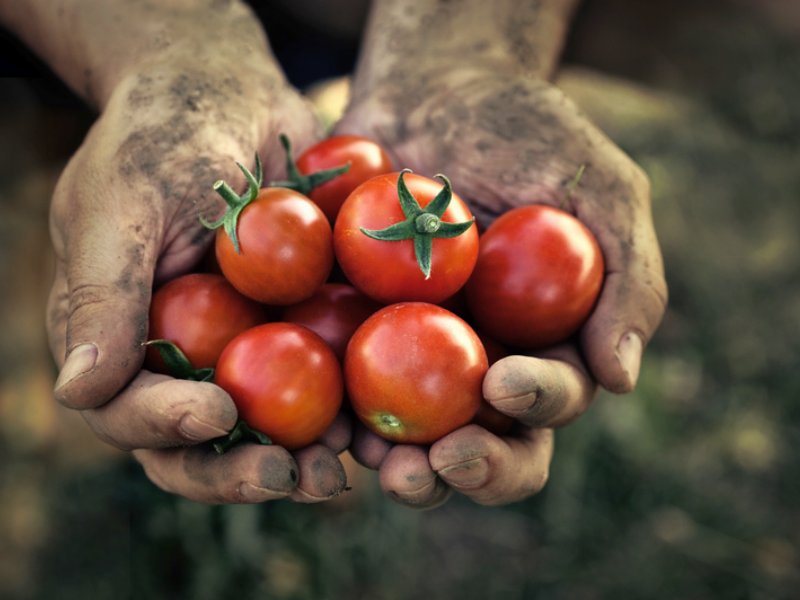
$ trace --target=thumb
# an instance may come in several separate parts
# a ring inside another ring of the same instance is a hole
[[[71,231],[66,244],[59,243],[60,235],[54,235],[54,245],[60,258],[49,303],[48,328],[54,355],[61,368],[55,385],[54,394],[57,400],[68,407],[82,409],[98,407],[109,400],[140,370],[144,355],[152,281],[156,253],[142,226],[103,222],[99,227],[91,218],[80,221],[76,218],[72,223],[79,223],[80,231]]]
[[[634,388],[638,377],[643,350],[658,326],[665,312],[668,294],[663,269],[663,262],[649,208],[649,187],[645,181],[639,197],[645,200],[631,215],[629,234],[622,235],[613,227],[598,231],[598,240],[605,254],[606,274],[600,298],[590,318],[581,330],[581,345],[590,369],[602,387],[614,393],[626,393]]]

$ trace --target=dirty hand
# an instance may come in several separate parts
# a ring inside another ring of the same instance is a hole
[[[599,385],[614,393],[631,392],[637,380],[642,352],[664,314],[667,294],[662,259],[651,216],[648,179],[637,165],[586,119],[575,105],[548,81],[551,62],[536,59],[536,53],[498,58],[497,45],[480,41],[498,34],[483,24],[505,22],[510,29],[515,21],[479,15],[484,8],[477,4],[471,21],[460,12],[438,22],[434,8],[427,19],[417,10],[417,28],[429,23],[431,31],[402,35],[403,29],[416,24],[413,11],[397,12],[390,3],[380,3],[371,27],[386,31],[389,21],[396,35],[388,42],[372,39],[373,50],[381,51],[376,59],[363,61],[354,82],[351,104],[336,130],[369,135],[386,145],[397,164],[428,176],[444,172],[484,225],[512,207],[535,203],[556,205],[576,215],[596,235],[605,257],[605,282],[598,303],[575,343],[498,361],[485,376],[484,396],[495,408],[519,421],[516,433],[503,439],[473,425],[460,429],[428,448],[392,446],[362,431],[355,435],[353,452],[363,463],[378,469],[384,489],[401,502],[425,508],[442,502],[451,487],[483,504],[499,504],[520,500],[544,486],[553,449],[552,428],[570,423],[587,409]],[[522,19],[514,2],[506,8]],[[556,0],[541,6],[566,4]]]
[[[245,182],[234,161],[253,167],[256,150],[264,157],[267,178],[283,177],[284,160],[277,134],[286,132],[299,150],[322,135],[310,107],[286,81],[270,53],[261,27],[246,7],[237,3],[218,5],[212,15],[206,3],[163,3],[157,7],[121,2],[97,3],[88,8],[79,3],[56,14],[43,8],[38,14],[39,29],[56,28],[59,36],[47,36],[39,50],[64,79],[99,109],[98,119],[60,178],[51,205],[51,235],[58,263],[47,318],[52,351],[60,369],[54,396],[65,406],[80,410],[98,437],[119,448],[132,451],[152,481],[165,490],[202,502],[254,502],[285,497],[307,502],[327,499],[344,489],[346,475],[336,455],[349,443],[349,426],[340,419],[322,443],[292,455],[281,447],[246,445],[218,457],[206,442],[232,429],[238,416],[231,398],[214,384],[183,381],[141,370],[148,331],[148,310],[153,286],[192,269],[208,249],[214,234],[200,225],[200,215],[213,220],[225,204],[212,190],[212,182],[221,178],[242,190]],[[85,36],[81,44],[59,47],[66,31]],[[142,31],[135,36],[125,35],[133,22]],[[26,7],[35,13],[42,3],[34,2]],[[59,27],[58,19],[69,19],[70,26]],[[23,26],[19,36],[32,38]]]

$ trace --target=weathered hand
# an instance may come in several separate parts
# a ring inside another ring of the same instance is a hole
[[[390,150],[397,164],[429,176],[440,171],[451,179],[454,189],[468,201],[484,226],[511,207],[534,203],[554,204],[573,213],[591,229],[600,243],[606,263],[605,282],[598,304],[580,333],[577,347],[554,348],[533,356],[512,356],[496,363],[485,377],[484,395],[495,407],[530,427],[562,427],[584,412],[594,396],[595,382],[614,393],[630,392],[637,381],[642,352],[663,316],[667,295],[661,255],[652,222],[648,179],[634,163],[583,116],[578,108],[554,86],[535,78],[468,69],[423,73],[397,70],[367,91],[359,90],[336,131],[365,134],[376,138]],[[430,450],[400,446],[390,449],[368,436],[357,434],[356,454],[373,467],[380,467],[382,484],[406,503],[427,506],[441,498],[446,482],[480,502],[493,504],[516,500],[541,488],[553,441],[547,430],[523,429],[522,434],[502,440],[476,427],[467,427],[436,443]],[[464,486],[463,477],[481,479]]]
[[[49,305],[48,326],[53,354],[61,368],[55,391],[56,398],[68,407],[80,409],[96,434],[112,445],[133,451],[151,479],[163,489],[203,502],[253,502],[286,496],[303,501],[318,501],[340,492],[345,484],[344,471],[335,454],[347,445],[349,425],[341,420],[333,429],[331,448],[320,444],[292,455],[280,447],[247,445],[218,457],[206,442],[231,430],[237,417],[233,402],[223,390],[213,384],[181,381],[141,370],[152,286],[194,268],[208,249],[214,236],[201,225],[199,217],[213,218],[225,204],[212,190],[212,183],[221,177],[240,190],[245,182],[234,161],[253,167],[254,152],[261,152],[266,166],[265,179],[283,177],[284,160],[277,134],[287,133],[298,149],[315,142],[321,134],[316,118],[300,95],[268,70],[230,69],[223,59],[201,66],[164,61],[121,79],[84,143],[66,167],[52,200],[51,229],[58,267]]]

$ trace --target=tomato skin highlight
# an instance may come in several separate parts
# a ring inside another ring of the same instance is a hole
[[[232,340],[224,350],[218,362],[215,382],[230,394],[242,419],[251,427],[269,436],[274,443],[290,450],[296,450],[312,444],[333,422],[341,406],[343,394],[343,384],[341,368],[333,351],[318,335],[299,325],[288,323],[267,323],[244,332]]]
[[[564,341],[578,331],[593,309],[602,287],[604,276],[604,262],[601,250],[594,236],[584,224],[567,212],[547,205],[531,205],[510,210],[490,225],[482,236],[477,264],[465,288],[468,307],[477,327],[489,336],[506,345],[527,349],[547,347]]]
[[[344,360],[346,347],[353,334],[364,321],[383,306],[372,300],[348,284],[340,283],[326,283],[310,298],[302,302],[285,308],[282,315],[282,321],[295,323],[308,328],[322,337],[334,351],[340,361]]]
[[[299,193],[285,188],[261,188],[256,199],[245,207],[239,217],[237,229],[241,252],[237,253],[232,241],[222,228],[217,230],[216,243],[216,258],[222,272],[235,288],[243,294],[260,302],[273,305],[288,305],[307,299],[325,282],[333,266],[332,231],[327,218],[311,200]]]
[[[417,262],[413,241],[380,241],[369,237],[360,230],[380,230],[406,219],[399,202],[397,188],[398,172],[372,178],[355,189],[342,206],[334,227],[334,246],[337,259],[348,280],[357,288],[377,301],[386,304],[407,301],[436,303],[446,300],[458,292],[466,282],[476,262],[478,253],[478,233],[475,224],[458,237],[433,239],[431,275],[426,279]],[[409,190],[424,209],[442,188],[441,182],[408,172],[404,177]],[[469,221],[474,216],[458,194],[453,193],[451,202],[442,216],[442,222],[455,223]]]
[[[243,331],[269,320],[267,312],[260,304],[242,295],[219,274],[194,273],[181,276],[167,282],[153,293],[149,314],[149,339],[164,339],[173,342],[186,356],[193,367],[197,369],[214,368],[221,353],[230,340]],[[145,364],[151,371],[169,374],[156,348],[148,347]]]
[[[353,135],[336,135],[323,140],[306,149],[297,159],[296,163],[299,171],[304,175],[349,164],[348,171],[311,190],[309,196],[323,211],[331,223],[334,223],[342,205],[352,191],[360,184],[375,176],[393,171],[392,161],[385,149],[378,143],[365,137]]]
[[[482,402],[482,381],[488,367],[487,357],[479,338],[466,322],[443,308],[426,303],[411,302],[394,304],[380,310],[364,322],[351,339],[346,352],[344,371],[348,395],[355,413],[366,426],[379,435],[394,442],[417,444],[430,444],[472,420]]]

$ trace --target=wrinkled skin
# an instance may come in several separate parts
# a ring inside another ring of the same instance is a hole
[[[355,436],[354,455],[367,466],[380,469],[380,480],[387,494],[403,503],[427,509],[444,501],[450,490],[456,490],[483,504],[502,504],[522,499],[540,490],[546,481],[553,444],[552,428],[566,425],[586,411],[599,386],[620,394],[634,389],[643,349],[662,318],[667,296],[661,256],[652,223],[648,180],[641,170],[582,115],[576,106],[555,87],[538,78],[478,69],[422,72],[396,68],[383,78],[372,78],[368,92],[356,82],[354,100],[336,131],[371,135],[388,148],[395,162],[423,174],[442,172],[450,177],[455,191],[467,200],[484,226],[507,209],[530,203],[545,203],[565,208],[584,222],[598,238],[606,260],[605,284],[596,308],[579,335],[579,344],[563,345],[532,356],[510,356],[493,365],[484,380],[484,396],[500,411],[516,418],[522,424],[512,436],[498,437],[473,424],[456,431],[427,449],[413,446],[392,446],[360,430]],[[577,185],[569,186],[582,166],[584,171]]]
[[[198,62],[178,52],[144,63],[122,77],[102,104],[101,114],[60,178],[52,201],[51,232],[57,259],[57,272],[49,303],[48,326],[53,354],[62,368],[54,394],[62,404],[80,410],[99,438],[135,454],[150,478],[163,489],[203,502],[253,502],[286,497],[305,502],[327,499],[345,489],[345,472],[335,455],[349,443],[349,425],[340,418],[325,439],[329,441],[292,454],[279,447],[246,446],[219,457],[203,442],[225,434],[236,422],[236,410],[229,396],[217,386],[176,380],[141,369],[152,285],[189,271],[209,249],[214,234],[200,225],[200,214],[211,220],[221,214],[224,203],[210,188],[221,177],[241,192],[245,182],[234,161],[240,161],[252,169],[256,149],[265,157],[265,179],[285,177],[278,133],[287,133],[299,150],[318,140],[322,133],[308,103],[271,67],[257,23],[246,16],[238,20],[239,42],[219,44],[212,57]],[[245,33],[248,26],[252,31],[252,40]]]

